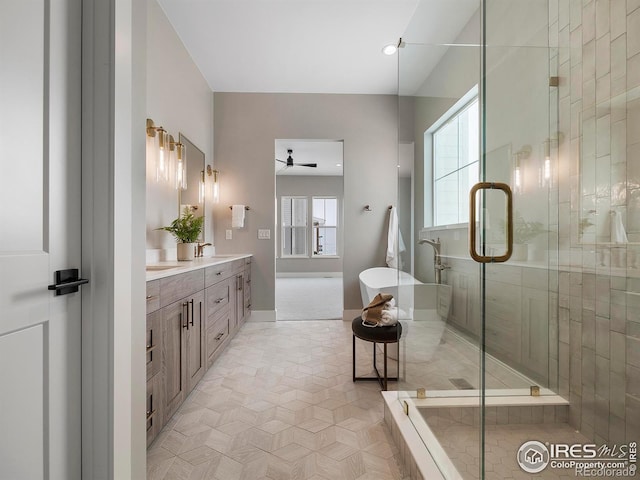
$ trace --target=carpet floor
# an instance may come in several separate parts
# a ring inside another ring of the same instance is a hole
[[[297,278],[276,278],[276,320],[317,320],[342,319],[343,309],[343,278],[325,277]]]

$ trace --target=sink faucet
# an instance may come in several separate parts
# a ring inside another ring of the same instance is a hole
[[[441,245],[439,237],[436,239],[420,239],[417,244],[427,244],[431,245],[434,249],[434,262],[435,284],[441,284],[441,274],[443,270],[451,268],[441,263]]]
[[[202,257],[203,255],[205,245],[206,246],[210,246],[213,244],[209,243],[197,243],[196,248],[196,257]]]

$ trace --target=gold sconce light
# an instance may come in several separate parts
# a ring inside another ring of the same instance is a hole
[[[543,142],[543,147],[544,155],[541,168],[540,177],[540,187],[544,186],[553,187],[553,171],[552,150],[556,150],[564,137],[561,131],[554,134]]]
[[[171,155],[172,161],[171,169],[174,173],[175,182],[173,182],[176,190],[187,190],[187,172],[186,153],[185,146],[180,142],[175,142],[172,136],[170,136]]]
[[[211,195],[213,203],[219,203],[220,186],[219,183],[219,171],[211,167],[211,165],[206,165],[206,172],[208,177],[213,177],[211,184],[212,195]]]
[[[170,145],[169,136],[167,132],[162,126],[156,127],[152,119],[146,119],[146,128],[147,136],[152,139],[152,149],[155,159],[156,182],[161,183],[165,182],[168,183],[170,179],[170,151],[169,153]]]
[[[531,154],[532,149],[530,145],[524,145],[520,150],[516,151],[513,155],[514,168],[513,175],[513,188],[514,192],[518,193],[522,193],[524,186],[524,168],[523,161],[529,158]]]

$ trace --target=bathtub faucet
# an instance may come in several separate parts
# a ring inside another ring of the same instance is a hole
[[[434,262],[435,284],[441,284],[441,274],[443,270],[451,268],[441,263],[441,245],[439,237],[436,240],[432,239],[420,239],[417,244],[427,244],[431,245],[434,249]]]

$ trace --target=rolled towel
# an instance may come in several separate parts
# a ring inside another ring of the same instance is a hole
[[[382,311],[386,303],[393,299],[393,296],[389,294],[379,293],[374,298],[369,304],[368,306],[363,309],[361,316],[364,326],[374,327],[380,325]]]
[[[394,299],[393,296],[390,300],[385,303],[383,310],[389,310],[395,307],[396,305],[395,297]]]
[[[398,320],[398,308],[393,308],[391,309],[383,309],[381,315],[381,319],[379,325],[389,326],[397,324]]]

